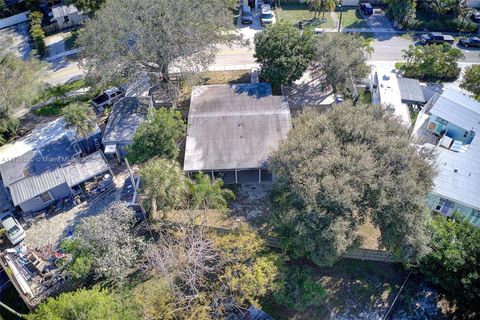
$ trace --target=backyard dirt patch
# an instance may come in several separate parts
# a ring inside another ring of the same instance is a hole
[[[186,82],[181,84],[180,94],[179,101],[179,109],[188,109],[190,105],[191,93],[193,85],[204,85],[223,84],[246,83],[250,83],[250,72],[245,70],[238,71],[212,71],[206,72],[200,75],[198,79],[192,84]]]

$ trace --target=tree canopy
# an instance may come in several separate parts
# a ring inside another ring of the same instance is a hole
[[[257,62],[261,64],[261,76],[273,85],[273,87],[278,87],[282,85],[290,84],[301,77],[307,68],[313,56],[314,36],[312,30],[306,30],[302,33],[295,27],[287,23],[281,22],[268,27],[255,35],[255,57]]]
[[[179,150],[178,143],[180,138],[184,136],[186,130],[186,126],[180,112],[169,109],[162,108],[157,110],[153,109],[150,110],[146,120],[139,127],[134,135],[132,144],[128,148],[128,153],[127,158],[132,164],[143,163],[156,156],[168,159],[174,159],[178,156]]]
[[[2,84],[0,87],[0,118],[4,119],[10,117],[11,113],[16,110],[25,107],[36,98],[42,86],[40,81],[42,72],[42,67],[40,62],[32,57],[28,60],[23,60],[10,52],[0,52],[0,83]]]
[[[354,83],[358,80],[366,78],[370,71],[370,67],[366,64],[367,60],[367,54],[373,50],[367,41],[358,36],[344,33],[335,33],[331,34],[327,34],[317,39],[316,46],[313,72],[319,77],[324,76],[326,83],[332,87],[335,92],[342,92],[347,90]]]
[[[398,22],[402,26],[407,25],[415,19],[416,0],[387,0],[386,2],[388,6],[387,10],[387,14]]]
[[[431,188],[434,172],[428,161],[432,155],[411,146],[408,130],[381,107],[360,105],[353,106],[348,102],[322,113],[313,110],[305,112],[298,117],[286,140],[272,156],[271,169],[277,178],[273,193],[273,225],[287,251],[295,257],[308,257],[320,266],[330,265],[354,243],[354,231],[368,216],[381,231],[380,243],[399,257],[416,260],[428,252],[426,226],[429,214],[424,198]]]
[[[437,216],[431,222],[429,228],[431,235],[430,245],[433,251],[421,260],[420,269],[426,276],[431,281],[448,292],[454,297],[459,300],[465,301],[472,306],[478,306],[478,298],[480,294],[480,229],[474,226],[459,215],[452,219],[448,219],[443,216]]]
[[[403,55],[406,61],[403,69],[405,76],[425,80],[429,80],[433,79],[438,80],[453,80],[459,77],[460,71],[457,61],[464,58],[463,52],[457,48],[453,48],[451,45],[445,44],[443,45],[436,45],[416,46],[410,45],[408,49],[403,50]]]
[[[157,80],[168,78],[169,72],[174,71],[187,75],[194,71],[203,70],[214,61],[217,44],[231,40],[236,34],[227,31],[232,29],[231,13],[225,4],[225,0],[211,0],[207,1],[185,0],[166,1],[150,0],[137,1],[125,0],[109,0],[98,10],[92,19],[87,21],[78,39],[84,60],[84,66],[88,73],[89,77],[96,79],[100,85],[106,85],[119,78],[130,78],[140,71],[145,71],[151,74]]]
[[[84,137],[85,137],[90,133],[96,128],[95,115],[91,106],[86,103],[72,103],[67,106],[62,110],[63,116],[68,127],[75,128],[78,133]]]
[[[478,65],[471,65],[465,69],[465,74],[463,80],[460,85],[460,87],[464,89],[469,91],[474,94],[476,98],[478,98],[480,94],[480,66]]]
[[[226,234],[208,233],[202,226],[184,225],[174,232],[164,232],[157,243],[150,246],[147,252],[147,273],[155,275],[155,290],[167,293],[162,297],[157,297],[158,304],[154,303],[153,298],[142,303],[143,313],[150,312],[154,308],[172,310],[173,318],[178,319],[225,319],[226,315],[248,306],[252,303],[256,303],[258,299],[276,290],[280,283],[280,260],[278,255],[268,253],[264,242],[255,231],[243,226]]]
[[[62,244],[62,248],[68,253],[73,254],[73,260],[67,269],[79,278],[92,270],[97,278],[108,280],[113,285],[122,285],[126,277],[130,272],[140,255],[142,247],[142,243],[141,239],[134,236],[131,231],[135,221],[134,213],[132,209],[128,208],[126,202],[113,202],[99,214],[84,219],[76,226],[74,236],[70,239],[65,240]]]
[[[305,2],[307,2],[309,6],[309,10],[314,12],[315,16],[314,18],[316,18],[318,12],[322,12],[324,17],[326,11],[330,11],[329,12],[334,10],[337,4],[337,0],[308,0]]]
[[[38,308],[27,316],[27,320],[76,320],[80,319],[85,320],[115,320],[132,319],[130,320],[140,319],[133,308],[124,307],[114,295],[106,290],[102,290],[95,288],[90,290],[84,289],[73,292],[63,293],[55,298],[49,298],[38,306]]]
[[[83,11],[85,12],[89,12],[93,14],[103,6],[106,1],[107,0],[67,0],[67,3],[75,5],[78,9]]]
[[[228,200],[232,200],[236,197],[231,190],[222,188],[224,182],[220,179],[216,179],[212,181],[208,175],[202,173],[198,173],[194,175],[193,179],[187,181],[187,185],[190,196],[189,207],[192,209],[227,209],[228,205]]]
[[[159,158],[148,162],[143,165],[139,171],[142,181],[142,192],[144,192],[146,196],[146,206],[154,213],[158,210],[167,210],[184,206],[187,193],[186,178],[182,170],[176,161]]]

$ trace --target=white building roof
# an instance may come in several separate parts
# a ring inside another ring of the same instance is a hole
[[[480,124],[480,103],[466,96],[459,92],[450,90],[442,94],[431,108],[430,112],[448,121],[465,129],[473,129],[477,133],[470,145],[464,152],[457,152],[443,148],[437,148],[438,153],[437,166],[438,175],[435,179],[433,192],[438,195],[480,210],[480,132],[478,131]]]
[[[399,84],[397,76],[394,72],[383,69],[377,69],[373,71],[375,76],[378,87],[379,97],[379,101],[372,101],[376,104],[380,104],[389,110],[391,110],[396,117],[404,124],[409,127],[411,123],[410,117],[407,104],[403,103]]]
[[[37,150],[49,144],[53,141],[57,140],[65,136],[74,139],[76,134],[74,129],[66,129],[65,121],[63,117],[36,128],[28,135],[21,139],[5,145],[0,148],[0,164],[4,163],[22,156],[31,151]]]
[[[442,94],[431,108],[430,112],[435,115],[466,130],[472,130],[478,133],[480,128],[480,103],[458,91],[449,89]]]

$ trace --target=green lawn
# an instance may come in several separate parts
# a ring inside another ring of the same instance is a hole
[[[364,88],[358,88],[359,98],[359,102],[363,103],[364,104],[371,104],[372,100],[371,99],[371,93]]]
[[[335,26],[328,12],[325,14],[325,18],[322,18],[322,14],[317,15],[317,19],[314,19],[314,13],[309,11],[307,4],[282,4],[281,8],[275,10],[277,21],[284,21],[293,25],[297,26],[300,21],[304,22],[305,26],[311,26],[325,28],[334,28]]]
[[[368,26],[365,20],[358,9],[356,9],[352,8],[352,9],[343,10],[342,17],[342,27],[345,28],[368,28]],[[340,17],[340,12],[337,11],[336,13],[338,17],[339,19]]]

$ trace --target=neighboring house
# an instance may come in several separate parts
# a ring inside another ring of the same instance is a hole
[[[404,124],[408,127],[412,125],[410,116],[409,105],[415,108],[417,108],[424,105],[426,101],[423,89],[420,85],[419,81],[415,79],[399,78],[395,72],[378,69],[374,71],[369,87],[370,87],[372,98],[372,104],[381,105],[392,111],[395,116]]]
[[[441,95],[437,94],[429,100],[418,116],[412,135],[414,142],[424,147],[434,149],[438,155],[437,162],[437,168],[438,174],[434,181],[434,188],[428,196],[428,205],[434,211],[450,216],[455,212],[460,212],[470,223],[480,227],[480,135],[480,103],[456,90],[448,90]]]
[[[146,119],[149,108],[153,108],[153,103],[151,97],[136,96],[138,97],[125,97],[114,104],[105,129],[102,142],[105,148],[104,152],[108,156],[116,156],[119,162],[126,156],[126,148],[132,141],[136,131],[142,122]]]
[[[77,26],[82,24],[86,18],[82,11],[80,11],[73,5],[56,5],[51,8],[51,12],[50,16],[51,16],[50,22],[57,24],[60,30],[62,30],[71,27]]]
[[[201,171],[215,177],[222,178],[226,184],[241,183],[254,183],[272,181],[272,175],[268,170],[268,162],[271,152],[276,149],[292,127],[290,111],[287,100],[282,96],[273,96],[271,84],[266,83],[244,84],[195,86],[192,90],[191,103],[189,113],[184,166],[184,170],[189,174]]]
[[[58,200],[83,192],[80,185],[94,176],[102,174],[110,170],[101,153],[97,152],[81,159],[81,155],[95,150],[95,144],[90,138],[100,139],[102,133],[98,130],[85,139],[77,136],[75,130],[65,128],[65,122],[62,117],[54,121],[33,130],[31,134],[19,140],[0,148],[0,164],[1,186],[3,193],[7,195],[13,206],[18,206],[25,212],[32,212],[41,210]]]

